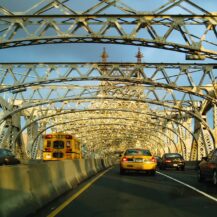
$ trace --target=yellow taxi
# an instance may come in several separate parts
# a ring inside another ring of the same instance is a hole
[[[146,171],[150,173],[148,174],[155,175],[157,163],[156,158],[153,156],[152,155],[149,150],[145,149],[140,149],[134,148],[136,149],[127,149],[122,155],[120,159],[120,174],[122,175],[127,171]]]

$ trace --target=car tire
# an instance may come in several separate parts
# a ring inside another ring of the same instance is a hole
[[[183,172],[185,170],[185,166],[182,166],[181,169]]]
[[[201,173],[200,168],[198,171],[197,177],[198,175],[198,181],[200,182],[204,181],[204,178],[202,174]]]
[[[161,166],[161,170],[166,170],[166,167],[165,166]]]
[[[155,170],[151,170],[150,173],[151,176],[155,176],[156,172]]]
[[[215,185],[217,185],[217,171],[215,170],[214,169],[212,179],[212,183]]]
[[[125,174],[125,170],[121,168],[120,169],[120,175],[124,175]]]
[[[179,167],[176,167],[176,170],[179,171]]]

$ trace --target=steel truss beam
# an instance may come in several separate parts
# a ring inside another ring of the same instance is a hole
[[[140,138],[138,139],[138,136],[136,132],[132,132],[131,136],[127,133],[117,131],[116,133],[119,133],[120,137],[121,138],[108,138],[108,135],[102,136],[100,138],[96,135],[91,136],[87,141],[92,143],[93,144],[88,147],[88,151],[91,151],[91,149],[97,149],[101,151],[105,151],[103,152],[108,155],[111,150],[118,150],[121,148],[121,144],[126,143],[124,144],[128,144],[125,148],[135,147],[136,140],[137,141],[139,141],[141,145],[142,148],[149,147],[153,155],[154,153],[154,149],[159,151],[161,150],[165,150],[166,146],[164,141],[162,137],[158,136],[155,136],[151,134],[150,135],[147,139]],[[176,150],[176,148],[174,144],[173,143],[172,149],[170,146],[170,149]],[[113,143],[118,143],[119,140],[119,145],[115,144],[111,145],[113,141]],[[115,133],[111,131],[110,131],[110,133]],[[107,145],[105,144],[110,143]],[[166,144],[169,146],[171,145]],[[173,142],[172,139],[171,142]]]
[[[156,113],[157,114],[146,112],[136,111],[126,110],[126,108],[123,110],[117,108],[115,109],[92,109],[80,111],[78,110],[63,112],[65,113],[52,114],[45,116],[41,117],[37,117],[37,119],[33,120],[23,127],[19,133],[20,134],[27,128],[31,126],[33,124],[37,122],[41,122],[43,123],[47,122],[47,123],[52,126],[49,127],[51,128],[58,124],[57,122],[62,123],[59,121],[67,120],[71,120],[75,121],[75,120],[79,121],[83,120],[85,122],[96,118],[100,119],[101,118],[114,119],[114,117],[120,118],[121,117],[126,118],[124,119],[129,118],[137,122],[138,120],[141,121],[149,121],[150,124],[158,123],[166,123],[169,121],[181,126],[187,131],[191,134],[192,137],[194,137],[194,134],[180,122],[184,119],[189,118],[185,115],[180,115],[180,117],[175,114],[171,116],[162,113],[161,115]],[[79,128],[80,124],[76,127]],[[52,119],[56,117],[58,119]],[[58,118],[57,117],[57,116],[62,116]],[[166,128],[165,125],[164,128]]]
[[[216,103],[216,97],[215,90],[216,88],[217,64],[200,64],[196,65],[188,64],[166,64],[146,63],[142,64],[128,63],[109,63],[105,64],[99,63],[91,63],[87,64],[81,63],[54,63],[31,64],[19,63],[21,64],[12,63],[0,64],[1,75],[0,78],[1,84],[0,93],[4,92],[12,101],[17,100],[27,101],[28,100],[36,100],[52,99],[58,96],[66,98],[68,96],[74,95],[75,90],[81,94],[87,94],[96,91],[103,91],[110,95],[131,95],[142,94],[148,98],[156,100],[162,99],[166,101],[175,101],[176,104],[180,103],[180,99],[184,101],[196,101],[206,99]],[[95,81],[107,81],[110,85],[100,85]],[[82,86],[79,81],[89,81],[90,85]],[[64,85],[58,85],[59,82],[65,82]],[[43,91],[47,94],[42,96]],[[143,91],[140,90],[143,86]],[[26,93],[28,90],[28,96]]]
[[[81,119],[70,121],[59,122],[47,127],[39,132],[38,135],[33,142],[32,146],[33,146],[37,139],[39,135],[40,135],[46,130],[54,126],[56,127],[57,126],[64,125],[64,132],[67,132],[69,130],[73,132],[73,134],[77,134],[82,137],[80,130],[81,129],[85,128],[85,132],[89,132],[88,129],[95,129],[93,134],[89,135],[88,138],[89,138],[95,135],[96,132],[97,135],[100,129],[101,132],[102,128],[107,131],[110,130],[115,130],[116,132],[113,136],[114,141],[118,136],[117,135],[131,133],[136,135],[139,137],[148,138],[146,137],[152,136],[157,137],[156,132],[169,139],[174,146],[176,151],[178,150],[175,142],[164,133],[160,129],[162,128],[167,129],[179,137],[179,136],[176,131],[172,129],[159,124],[160,123],[152,123],[145,121],[131,119],[134,123],[129,123],[130,119],[127,118],[119,118],[115,117],[112,124],[111,120],[112,118],[95,118],[87,119],[83,120]],[[185,142],[180,137],[180,141],[181,140],[183,145],[186,146]],[[103,123],[105,119],[109,120],[108,121],[107,123]],[[140,124],[146,124],[146,127],[144,127]],[[119,128],[120,132],[118,134],[116,133]],[[122,124],[121,120],[125,120]],[[97,119],[99,122],[98,124],[96,121]],[[115,120],[118,123],[114,123]],[[75,122],[81,122],[80,124]],[[158,126],[159,129],[155,128]],[[109,135],[112,137],[111,133]],[[136,122],[137,122],[139,123],[137,125]],[[97,136],[100,138],[100,135]],[[77,128],[76,124],[78,124]],[[73,127],[71,126],[70,125],[73,125]],[[151,126],[152,128],[149,127]],[[118,127],[117,129],[115,128]]]
[[[204,97],[211,105],[215,99],[215,84],[216,64],[199,64],[198,66],[187,64],[157,64],[151,63],[147,64],[121,63],[109,63],[105,64],[99,63],[91,63],[87,64],[79,63],[69,64],[71,63],[53,64],[48,64],[44,63],[39,66],[36,64],[22,64],[2,64],[2,67],[5,72],[2,77],[2,81],[8,81],[8,74],[14,81],[14,86],[7,84],[2,85],[1,91],[13,96],[12,102],[18,105],[17,109],[7,113],[2,118],[4,120],[20,111],[26,114],[28,113],[33,117],[40,114],[44,117],[53,112],[54,115],[70,108],[76,108],[84,109],[83,105],[88,102],[88,106],[96,104],[102,104],[102,100],[106,102],[114,100],[114,102],[123,101],[129,101],[148,103],[150,111],[156,111],[150,105],[154,104],[166,108],[170,108],[172,113],[174,109],[177,111],[185,112],[190,115],[195,116],[201,120],[200,113],[200,105]],[[62,87],[58,83],[54,85],[53,84],[43,85],[46,79],[54,75],[58,75],[55,81],[61,81],[62,78],[67,79],[67,76],[74,75],[80,76],[81,80],[85,78],[92,80],[88,76],[95,74],[102,77],[107,84],[89,85],[83,86],[78,83],[67,83],[65,87],[67,92],[60,94]],[[188,86],[179,85],[181,77],[188,81]],[[27,88],[26,83],[30,78],[33,82]],[[197,85],[196,77],[199,73],[199,88]],[[124,79],[128,78],[130,80],[119,80],[120,76]],[[47,89],[47,95],[41,94]],[[15,93],[9,93],[8,91],[18,91]],[[164,115],[167,116],[169,111],[167,110]],[[19,85],[19,81],[25,82]],[[163,97],[162,96],[162,91],[165,91]],[[47,108],[42,106],[48,104]],[[73,95],[74,93],[75,97],[68,97]],[[110,77],[106,79],[105,75]],[[96,99],[96,103],[92,102]],[[119,96],[126,96],[124,98]],[[57,106],[60,102],[62,104]],[[58,95],[59,99],[56,98]]]
[[[181,14],[194,14],[198,13],[203,14],[212,14],[199,5],[189,0],[176,0],[170,1],[172,0],[159,1],[155,2],[154,7],[151,1],[149,2],[146,0],[142,0],[139,6],[139,10],[134,6],[136,6],[135,2],[125,2],[125,0],[98,0],[90,2],[84,2],[75,4],[72,0],[39,0],[35,3],[31,3],[33,4],[28,7],[30,8],[23,7],[26,9],[21,10],[20,14],[25,14],[40,15],[47,14],[45,15],[52,14],[78,14],[76,15],[83,14],[108,14],[109,11],[115,11],[120,14],[134,14],[132,15],[139,14],[147,13],[158,14],[163,14],[168,13],[168,11],[174,10],[176,15],[178,10]],[[11,10],[5,6],[6,7],[0,6],[0,14],[5,15],[16,15],[17,13]],[[148,9],[151,3],[151,9]],[[10,0],[7,1],[10,2]]]
[[[97,153],[98,152],[103,152],[104,155],[108,155],[111,153],[109,152],[114,152],[114,147],[116,152],[117,150],[121,151],[129,147],[134,147],[131,140],[125,140],[121,138],[119,139],[114,140],[110,138],[106,137],[98,139],[100,138],[96,137],[93,137],[87,140],[91,144],[89,147],[88,152],[91,153],[92,151]],[[165,153],[165,148],[164,144],[160,144],[162,143],[162,138],[150,136],[149,140],[147,140],[143,143],[147,145],[146,146],[147,148],[148,146],[151,151],[152,149],[152,153],[158,155]],[[118,148],[114,145],[112,146],[113,143],[120,143],[120,147]],[[101,145],[106,143],[104,142],[110,142],[110,145],[107,146],[103,145],[103,146]],[[124,139],[125,138],[124,136],[128,137],[128,135],[124,134],[123,135]],[[155,148],[153,144],[158,144],[157,148],[156,146]],[[102,153],[101,156],[103,156]],[[124,144],[122,143],[125,142]],[[154,152],[153,150],[154,148]]]
[[[100,15],[96,14],[92,15],[79,15],[9,15],[0,17],[0,40],[1,38],[0,48],[5,48],[41,44],[64,43],[108,43],[151,47],[199,55],[203,55],[208,58],[217,59],[217,46],[216,42],[217,36],[217,31],[216,27],[217,21],[217,15],[212,14],[202,15],[181,15],[147,14],[112,14]],[[194,32],[195,25],[201,27],[201,31]],[[178,39],[173,37],[174,34],[179,34]],[[163,27],[163,33],[158,27]],[[208,49],[211,46],[213,50]],[[212,39],[210,35],[214,36]]]
[[[113,123],[115,118],[120,119],[121,113],[126,113],[121,115],[124,117],[121,119],[128,119],[132,121],[131,125],[134,126],[133,122],[135,122],[135,123],[139,121],[142,123],[143,118],[146,123],[147,126],[148,122],[150,126],[153,125],[158,125],[159,127],[159,123],[163,121],[159,121],[161,119],[169,120],[169,116],[163,117],[158,116],[153,114],[144,114],[140,112],[141,116],[132,115],[133,113],[137,113],[139,112],[123,110],[122,111],[118,110],[116,112],[121,112],[120,114],[118,113],[115,117],[112,113],[110,117],[105,115],[107,114],[108,115],[108,112],[113,112],[106,109],[108,110],[89,111],[89,115],[89,116],[88,116],[84,114],[82,119],[82,116],[75,113],[75,116],[71,116],[67,117],[66,114],[59,114],[57,115],[62,115],[63,119],[57,118],[58,122],[54,122],[53,126],[51,123],[53,122],[48,121],[49,125],[51,124],[52,125],[48,127],[51,128],[58,125],[64,121],[62,120],[67,120],[71,119],[75,128],[79,129],[81,124],[83,123],[83,124],[90,121],[94,123],[94,121],[92,120],[97,119],[98,119],[99,123],[95,123],[96,124],[102,125],[103,122],[104,126],[105,127],[112,123],[112,119],[113,119]],[[159,118],[157,122],[153,123],[149,121],[151,121],[151,119],[146,117],[147,115],[152,117]],[[182,124],[177,121],[176,115],[173,117],[176,118],[176,119],[172,119],[170,120],[178,125],[181,124],[187,131],[190,129],[186,129]],[[24,130],[32,124],[37,121],[39,121],[39,119],[38,119],[33,122],[32,122],[27,125],[19,132],[18,136]],[[76,111],[80,113],[85,113],[85,111]],[[106,123],[102,120],[106,118],[107,122]],[[90,115],[93,112],[97,113],[94,115]],[[164,129],[167,128],[163,125],[161,126],[164,126]],[[101,111],[102,115],[100,115],[99,111],[100,113]],[[76,120],[77,124],[74,124]],[[134,130],[132,128],[130,132]],[[131,115],[126,115],[127,113]],[[116,111],[114,110],[112,111],[114,112]],[[75,119],[79,117],[79,119]],[[64,125],[66,127],[65,122]],[[61,129],[57,130],[60,131]]]
[[[190,114],[190,115],[195,117],[196,118],[200,121],[201,121],[204,126],[206,127],[212,138],[213,142],[215,142],[215,137],[214,139],[213,132],[212,131],[204,120],[200,118],[201,117],[197,115],[193,112],[185,111],[186,113]],[[180,111],[180,109],[177,110]],[[105,98],[104,100],[106,100]],[[140,102],[142,102],[141,100]],[[151,101],[150,103],[152,103]],[[167,115],[166,113],[165,115]]]

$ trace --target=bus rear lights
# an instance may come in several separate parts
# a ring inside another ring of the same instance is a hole
[[[66,153],[71,153],[72,151],[71,147],[70,149],[66,149]]]
[[[50,134],[49,134],[45,136],[45,139],[50,139],[54,137]]]
[[[48,152],[52,152],[52,148],[49,147],[44,149],[46,150],[44,151]]]

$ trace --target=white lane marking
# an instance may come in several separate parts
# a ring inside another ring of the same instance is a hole
[[[217,202],[217,198],[214,197],[194,187],[188,184],[178,180],[174,178],[163,173],[157,171],[157,173],[170,179],[183,185],[199,193],[212,200],[216,202]]]

